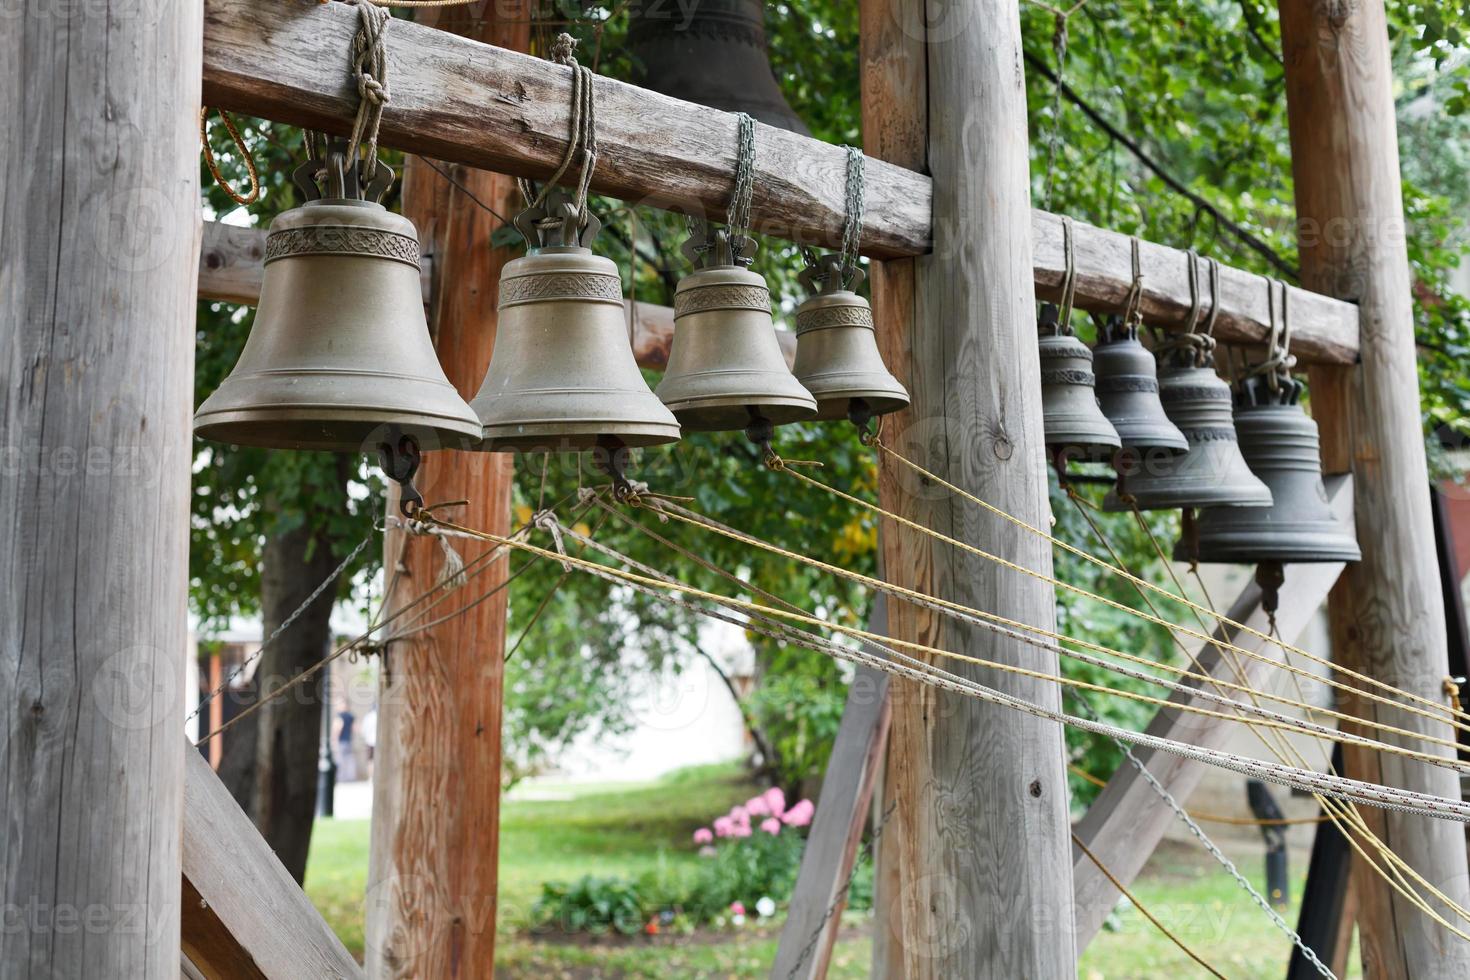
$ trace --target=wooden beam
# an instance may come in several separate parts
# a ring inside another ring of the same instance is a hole
[[[266,978],[284,980],[300,977],[355,978],[363,976],[360,968],[194,745],[186,739],[182,747],[185,778],[182,844],[182,951],[199,975],[210,978]]]
[[[828,763],[820,797],[770,976],[817,980],[826,976],[847,898],[847,887],[856,862],[890,728],[889,674],[870,667],[859,667],[850,685],[844,711]],[[876,596],[868,629],[882,636],[887,631],[886,596]]]
[[[1136,768],[1125,760],[1076,826],[1076,833],[1125,885],[1135,879],[1176,817]],[[1286,566],[1277,625],[1287,642],[1294,642],[1315,615],[1343,570],[1343,563]],[[1075,851],[1073,871],[1078,944],[1084,946],[1091,941],[1117,903],[1120,893],[1080,850]],[[1161,709],[1148,726],[1147,733],[1210,748],[1224,748],[1246,728],[1240,724],[1173,709]],[[1194,653],[1207,676],[1239,684],[1244,675],[1249,686],[1274,690],[1285,675],[1267,664],[1211,645]],[[1177,801],[1185,802],[1209,769],[1208,765],[1169,754],[1136,748],[1133,752]],[[1250,582],[1226,612],[1227,617],[1263,632],[1269,631],[1269,618],[1262,608],[1260,587]],[[1257,637],[1231,629],[1216,629],[1213,635],[1258,654],[1279,657],[1280,648]],[[1334,512],[1344,521],[1352,520],[1352,480],[1338,477],[1329,482],[1328,491]],[[1218,710],[1218,704],[1177,692],[1169,698],[1171,704],[1189,704]],[[1243,698],[1230,690],[1212,688],[1212,692]]]
[[[0,782],[0,977],[162,977],[178,975],[180,827],[184,776],[178,743],[183,717],[188,586],[188,545],[198,193],[198,133],[201,14],[196,4],[139,5],[121,0],[99,0],[84,10],[30,2],[6,8],[0,33],[0,150],[0,460]]]
[[[380,680],[369,877],[366,968],[373,979],[427,977],[457,980],[493,976],[497,915],[503,685],[508,593],[501,591],[462,614],[411,632],[389,646]],[[508,214],[519,194],[511,177],[452,165],[449,178],[417,157],[409,159],[403,178],[404,215],[415,223],[426,251],[436,259],[429,320],[440,362],[449,381],[469,400],[479,391],[496,341],[498,287],[502,268],[516,253],[491,246],[500,221],[486,207]],[[434,500],[464,500],[463,520],[495,534],[509,534],[515,459],[510,454],[450,452],[427,457],[416,480]],[[418,16],[438,45],[465,44],[459,33],[523,50],[530,45],[531,4],[502,2],[482,8],[425,9]],[[385,605],[396,609],[446,574],[445,555],[437,541],[391,531],[385,543],[385,562],[397,582]],[[496,562],[477,587],[491,590],[504,581],[506,563]]]
[[[522,176],[545,177],[561,159],[567,132],[568,72],[539,59],[397,20],[388,39],[393,97],[383,116],[383,144],[469,166]],[[299,125],[346,133],[355,114],[358,98],[344,67],[357,16],[347,5],[287,3],[282,0],[206,0],[205,93],[208,104]],[[727,205],[736,146],[736,117],[601,77],[597,81],[600,153],[593,190],[640,204],[720,217]],[[841,149],[808,137],[758,125],[759,152],[753,213],[756,230],[806,244],[834,246],[840,242],[845,165]],[[900,166],[883,162],[881,133],[868,132],[869,155],[863,252],[877,258],[912,256],[929,251],[932,185],[922,159]],[[1076,224],[1077,304],[1081,309],[1119,310],[1132,284],[1129,237]],[[1357,343],[1356,311],[1351,304],[1293,289],[1291,307],[1294,348],[1304,362],[1352,363]],[[1158,326],[1179,327],[1190,307],[1186,254],[1165,246],[1143,242],[1144,312]],[[1269,331],[1264,277],[1222,267],[1219,337],[1229,343],[1260,343]],[[1056,296],[1064,267],[1060,217],[1032,210],[1036,290],[1043,298]]]
[[[952,19],[926,20],[924,0],[864,0],[862,31],[879,33],[887,46],[864,45],[864,74],[881,73],[866,83],[864,117],[872,154],[911,162],[925,154],[933,177],[934,251],[913,261],[912,299],[882,295],[909,285],[876,276],[874,290],[885,320],[884,352],[909,386],[913,405],[886,425],[892,441],[906,457],[1036,527],[1049,518],[1034,301],[1026,109],[1017,0],[977,0]],[[894,770],[901,824],[903,952],[907,977],[1068,977],[1076,974],[1064,745],[1061,726],[910,681],[893,680],[893,732],[888,763]],[[893,583],[1047,628],[1055,624],[1054,594],[1044,583],[898,528],[885,528],[882,564]],[[880,501],[890,511],[1044,574],[1053,568],[1047,541],[974,511],[972,504],[890,476],[880,482]],[[1053,672],[1057,660],[1021,643],[898,603],[889,610],[892,637]],[[945,661],[951,671],[1035,703],[1060,708],[1058,687],[990,668]],[[913,99],[920,78],[927,104]]]
[[[1356,520],[1362,561],[1348,567],[1329,602],[1334,657],[1339,663],[1443,704],[1447,664],[1446,618],[1436,563],[1417,373],[1411,276],[1406,247],[1388,26],[1383,0],[1330,5],[1310,0],[1279,0],[1303,284],[1325,294],[1357,301],[1361,309],[1360,366],[1311,372],[1313,413],[1322,429],[1324,469],[1355,474]],[[1352,871],[1364,971],[1383,978],[1470,976],[1470,943],[1459,941],[1392,889],[1363,862]],[[1464,829],[1446,821],[1368,808],[1363,814],[1370,828],[1404,861],[1461,907],[1470,902]],[[1347,776],[1458,800],[1460,784],[1452,770],[1345,745]],[[1345,697],[1342,707],[1357,716],[1453,741],[1450,725],[1362,699]],[[1385,741],[1425,748],[1417,738],[1388,736]]]

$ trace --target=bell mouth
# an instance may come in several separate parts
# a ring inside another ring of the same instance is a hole
[[[411,435],[419,442],[422,450],[475,448],[482,436],[479,424],[461,419],[389,412],[370,413],[359,410],[327,410],[277,409],[264,411],[257,409],[213,412],[195,417],[194,434],[201,438],[239,446],[375,454],[378,445],[392,433]]]
[[[677,442],[680,436],[680,426],[657,422],[641,423],[619,423],[615,428],[598,428],[595,420],[575,422],[533,423],[498,425],[487,425],[484,430],[484,438],[477,448],[488,451],[533,452],[559,453],[588,451],[604,446],[609,437],[617,438],[627,448],[644,448]]]
[[[907,407],[910,403],[909,397],[885,394],[877,394],[870,391],[859,391],[849,394],[830,396],[824,396],[818,399],[816,414],[810,418],[814,421],[839,421],[848,419],[852,401],[861,400],[867,403],[867,414],[874,416],[889,414]]]
[[[690,431],[709,432],[741,431],[750,423],[753,414],[776,426],[816,418],[818,405],[810,398],[764,396],[758,401],[745,401],[733,402],[723,398],[699,399],[687,399],[674,406],[669,406],[683,429]]]

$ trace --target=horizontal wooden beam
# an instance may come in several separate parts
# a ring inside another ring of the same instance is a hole
[[[564,153],[568,125],[569,71],[540,59],[400,20],[393,23],[389,39],[391,101],[384,111],[381,140],[386,146],[479,168],[539,179],[550,174]],[[345,68],[358,14],[347,5],[294,3],[287,0],[205,0],[204,99],[209,105],[342,134],[354,119],[358,97]],[[600,77],[597,81],[599,155],[593,190],[637,204],[720,217],[727,207],[736,155],[736,116]],[[758,124],[758,160],[752,214],[757,231],[800,243],[833,247],[840,243],[845,193],[845,153],[839,146]],[[924,175],[871,158],[866,163],[866,211],[861,250],[876,259],[922,254],[930,248],[932,181]],[[1129,237],[1076,224],[1076,305],[1084,310],[1120,311],[1133,282]],[[1351,304],[1292,288],[1290,306],[1293,348],[1303,362],[1353,363],[1357,355],[1357,311]],[[1191,307],[1186,252],[1144,241],[1140,246],[1144,312],[1150,322],[1169,329],[1181,326]],[[1259,344],[1269,333],[1266,278],[1221,266],[1218,335],[1227,343]],[[1039,210],[1032,213],[1037,294],[1056,298],[1064,268],[1061,218]]]
[[[186,740],[182,748],[186,755],[182,855],[182,953],[200,975],[213,978],[361,978],[363,972],[196,748]]]
[[[1125,885],[1136,877],[1170,825],[1177,819],[1136,767],[1124,760],[1075,828],[1077,835]],[[1285,642],[1294,642],[1324,602],[1345,566],[1341,563],[1287,565],[1276,623]],[[1080,949],[1096,934],[1121,895],[1088,857],[1075,850],[1073,872],[1077,941]],[[1240,723],[1162,707],[1147,728],[1147,733],[1218,750],[1247,729]],[[1284,675],[1261,661],[1210,646],[1196,655],[1208,676],[1240,684],[1235,664],[1251,686],[1295,694]],[[1134,749],[1135,755],[1175,799],[1184,804],[1207,770],[1206,764],[1165,753]],[[1226,615],[1263,633],[1270,630],[1259,587],[1252,583],[1243,590]],[[1351,477],[1337,476],[1326,481],[1333,513],[1348,525],[1352,524],[1353,500]],[[1214,635],[1260,655],[1280,654],[1279,648],[1250,634],[1217,629]],[[1218,704],[1178,692],[1168,700],[1219,710]],[[1215,690],[1240,700],[1245,696],[1224,688]]]

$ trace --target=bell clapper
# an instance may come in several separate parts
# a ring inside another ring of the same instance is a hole
[[[593,466],[611,479],[614,498],[620,502],[636,501],[639,491],[627,477],[626,470],[630,455],[630,449],[624,441],[616,436],[603,435],[598,437],[592,454]]]
[[[386,476],[400,486],[400,510],[404,517],[413,517],[423,508],[424,499],[413,483],[413,479],[421,463],[422,453],[417,439],[411,434],[399,433],[393,442],[382,442],[378,444],[379,465]]]
[[[1265,561],[1257,565],[1255,576],[1256,583],[1262,590],[1262,608],[1267,614],[1270,625],[1270,634],[1277,635],[1275,613],[1279,606],[1279,590],[1284,581],[1284,567],[1280,561]]]
[[[746,438],[757,447],[763,462],[769,466],[780,458],[771,446],[774,433],[774,426],[770,419],[760,413],[752,406],[747,406],[749,419],[744,431]]]

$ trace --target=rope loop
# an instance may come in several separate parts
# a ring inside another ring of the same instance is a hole
[[[250,152],[234,122],[226,112],[219,110],[219,114],[236,149],[246,168],[250,186],[248,194],[242,196],[231,183],[224,178],[219,169],[209,140],[207,120],[210,107],[201,107],[199,128],[202,151],[206,165],[214,181],[237,205],[247,206],[260,199],[261,189],[257,167]]]
[[[1060,311],[1059,334],[1063,336],[1072,336],[1071,318],[1074,306],[1076,280],[1074,230],[1074,223],[1072,217],[1064,215],[1061,219],[1063,231],[1064,271]]]
[[[573,54],[578,40],[564,31],[552,43],[548,60],[571,69],[571,95],[568,143],[561,162],[538,192],[533,193],[534,185],[529,180],[519,179],[517,183],[529,209],[536,209],[545,204],[551,190],[580,158],[580,171],[572,202],[580,227],[588,224],[590,216],[586,203],[598,155],[594,78],[591,70],[579,64]]]
[[[349,164],[357,162],[361,152],[361,180],[369,184],[377,174],[378,137],[383,109],[389,102],[388,66],[385,40],[388,23],[393,19],[389,10],[368,0],[350,0],[359,10],[359,24],[352,43],[351,67],[360,102],[349,139],[347,156]]]

